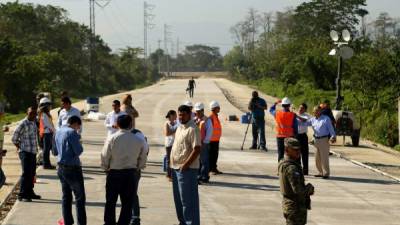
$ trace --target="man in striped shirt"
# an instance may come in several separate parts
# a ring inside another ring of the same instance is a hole
[[[29,202],[33,199],[39,199],[42,197],[35,194],[33,190],[33,182],[35,174],[36,168],[37,139],[37,128],[35,120],[37,115],[37,110],[31,107],[27,111],[27,116],[17,127],[12,137],[12,141],[17,148],[21,162],[22,168],[22,173],[20,183],[20,192],[18,196],[18,200]]]

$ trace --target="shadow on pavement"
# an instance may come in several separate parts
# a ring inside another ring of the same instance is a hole
[[[42,199],[40,200],[36,200],[31,202],[31,203],[42,204],[54,204],[61,205],[61,200],[51,199]],[[87,201],[85,205],[85,206],[90,207],[103,207],[105,206],[105,202],[93,202]],[[116,204],[117,207],[121,207],[121,204],[119,203]]]
[[[328,179],[331,180],[337,181],[350,182],[359,183],[376,184],[382,184],[386,185],[393,184],[399,184],[398,182],[387,180],[368,179],[362,178],[343,177],[336,177],[332,176]]]
[[[44,179],[55,180],[59,180],[59,179],[58,175],[39,175],[38,174],[37,179]],[[84,176],[84,179],[87,180],[93,180],[93,178]]]
[[[364,164],[365,164],[372,167],[382,167],[395,168],[400,169],[400,165],[392,165],[377,163],[372,163],[364,162]]]
[[[209,186],[222,187],[231,188],[246,189],[253,190],[272,191],[279,191],[279,186],[272,185],[258,184],[251,184],[237,183],[233,183],[217,181],[211,181],[210,183],[205,186]]]
[[[276,176],[265,175],[257,174],[246,174],[232,173],[228,173],[224,172],[221,176],[227,176],[244,177],[248,178],[265,179],[272,179],[276,180],[279,178]]]

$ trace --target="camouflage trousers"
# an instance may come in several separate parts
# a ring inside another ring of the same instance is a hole
[[[307,222],[307,208],[305,207],[299,206],[292,201],[283,201],[283,213],[284,217],[286,220],[286,224],[289,225],[305,225]]]

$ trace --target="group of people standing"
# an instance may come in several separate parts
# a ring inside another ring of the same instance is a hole
[[[304,175],[309,175],[309,166],[308,162],[309,154],[309,148],[308,127],[312,127],[314,134],[311,142],[316,148],[315,160],[318,173],[314,177],[321,177],[325,179],[329,179],[330,173],[329,161],[330,147],[330,143],[336,143],[335,123],[333,114],[330,108],[329,100],[319,105],[314,107],[313,112],[314,116],[307,114],[307,103],[302,103],[299,108],[297,113],[291,111],[291,100],[286,97],[281,100],[277,101],[270,107],[269,112],[275,119],[275,128],[279,161],[278,173],[280,181],[280,189],[283,199],[282,203],[284,216],[288,224],[293,224],[304,225],[307,221],[307,210],[311,209],[311,200],[310,196],[314,194],[314,186],[311,184],[305,184]],[[258,96],[258,92],[254,91],[249,105],[249,109],[252,113],[253,139],[252,145],[249,149],[260,149],[267,150],[265,146],[265,128],[264,112],[267,108],[266,101]],[[281,104],[282,109],[277,109],[278,104]]]

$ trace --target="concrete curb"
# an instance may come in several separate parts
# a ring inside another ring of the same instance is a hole
[[[343,159],[352,163],[359,166],[363,167],[381,175],[385,176],[399,183],[400,183],[400,178],[394,176],[382,171],[378,169],[367,165],[363,163],[349,158],[345,156],[344,155],[331,150],[330,152],[331,152],[337,157]]]

